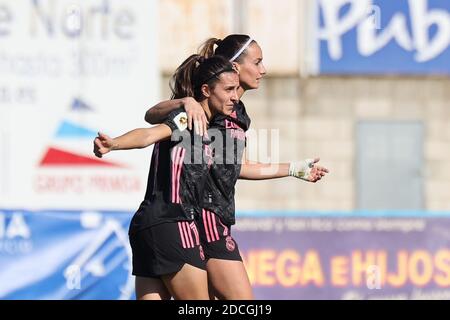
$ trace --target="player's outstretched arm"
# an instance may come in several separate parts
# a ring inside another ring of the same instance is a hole
[[[317,182],[330,171],[324,167],[318,166],[319,158],[307,159],[296,162],[272,164],[255,163],[243,162],[239,178],[241,179],[254,180],[264,180],[291,176],[310,182]]]
[[[112,138],[103,133],[99,132],[97,137],[94,140],[94,149],[93,151],[96,156],[100,158],[105,154],[113,150],[123,150],[144,148],[159,141],[165,140],[171,136],[172,132],[169,126],[163,124],[150,128],[141,128],[135,129],[115,138]]]

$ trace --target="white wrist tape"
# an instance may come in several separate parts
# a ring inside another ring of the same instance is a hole
[[[297,162],[290,162],[289,171],[289,176],[291,176],[308,181],[310,177],[311,171],[314,166],[314,159],[307,159]]]

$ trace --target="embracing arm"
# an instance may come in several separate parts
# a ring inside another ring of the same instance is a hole
[[[172,111],[185,105],[185,101],[186,97],[181,99],[176,99],[163,101],[148,109],[145,115],[145,121],[151,124],[159,124],[163,122]]]
[[[172,111],[181,107],[184,107],[188,118],[188,128],[192,131],[192,124],[195,124],[194,128],[196,131],[196,133],[203,136],[203,133],[207,131],[207,126],[208,122],[204,111],[200,104],[192,97],[185,97],[185,98],[162,101],[146,111],[145,117],[145,121],[151,124],[158,124],[163,122]]]
[[[145,148],[146,147],[157,142],[164,140],[170,137],[172,133],[170,127],[164,124],[163,124],[150,128],[143,128],[135,129],[115,138],[112,138],[105,134],[99,132],[97,137],[94,140],[94,153],[97,157],[101,158],[103,154],[105,154],[113,150],[121,150]]]

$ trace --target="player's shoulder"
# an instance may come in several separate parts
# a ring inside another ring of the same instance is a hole
[[[235,118],[238,123],[243,130],[246,131],[249,129],[251,123],[251,119],[246,110],[245,105],[242,100],[240,100],[235,104],[234,108]]]
[[[236,104],[235,102],[234,108],[236,112],[239,117],[248,117],[248,116],[244,102],[241,100],[239,100]]]

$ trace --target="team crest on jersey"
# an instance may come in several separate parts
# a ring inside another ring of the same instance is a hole
[[[226,239],[226,246],[227,250],[232,251],[234,251],[235,247],[235,243],[231,236],[227,236]]]
[[[187,128],[187,124],[188,120],[187,115],[185,112],[180,112],[174,119],[174,121],[180,131],[182,131],[186,129]]]

